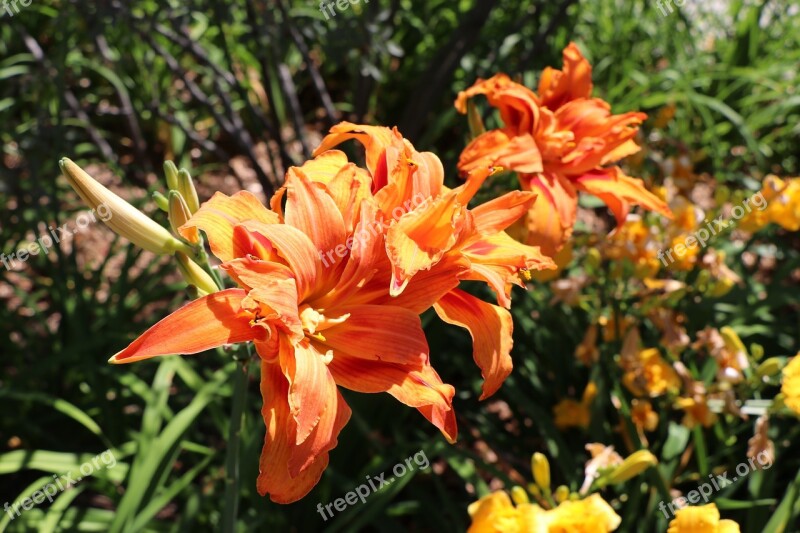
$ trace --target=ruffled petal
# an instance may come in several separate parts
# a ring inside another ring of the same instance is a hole
[[[526,221],[526,243],[540,247],[543,254],[552,257],[561,249],[572,233],[577,213],[577,194],[573,186],[563,176],[556,174],[542,174],[533,176],[519,176],[523,189],[537,192],[538,196],[528,213]]]
[[[510,352],[513,344],[512,335],[513,325],[510,313],[504,308],[487,303],[456,288],[442,298],[433,306],[441,319],[448,323],[463,327],[469,331],[473,341],[473,356],[482,373],[484,379],[483,392],[480,399],[486,399],[497,391],[513,368]]]
[[[451,386],[443,383],[434,369],[427,364],[420,370],[403,365],[378,361],[370,361],[353,357],[334,357],[329,367],[339,385],[357,392],[368,393],[387,392],[406,405],[417,408],[426,418],[438,428],[450,442],[454,442],[457,435],[455,415],[452,406],[452,399],[456,390]]]
[[[267,224],[255,221],[246,221],[241,225],[247,230],[263,236],[287,265],[294,275],[297,285],[299,301],[303,301],[317,289],[317,274],[320,263],[319,253],[308,236],[297,228],[284,224]]]
[[[301,452],[296,443],[296,431],[297,425],[292,415],[289,403],[289,384],[279,365],[262,362],[261,392],[263,399],[262,415],[267,429],[259,466],[257,489],[262,496],[269,494],[272,501],[278,503],[292,503],[304,497],[318,482],[329,461],[328,451],[336,446],[338,434],[349,418],[350,410],[338,392],[334,403],[329,406],[330,412],[326,417],[334,417],[331,425],[326,418],[325,427],[332,426],[325,438],[317,439],[315,433],[323,428],[323,421],[306,440],[308,447]],[[322,447],[319,443],[327,439],[327,444]],[[318,452],[310,454],[312,448]]]
[[[236,249],[234,238],[234,227],[247,220],[258,221],[264,224],[276,224],[280,222],[279,216],[262,205],[260,201],[252,194],[246,191],[241,191],[230,197],[220,192],[215,193],[178,231],[188,239],[192,234],[194,228],[200,229],[206,233],[213,254],[222,261],[228,261],[236,257],[241,257],[245,252]]]
[[[439,261],[447,250],[455,244],[455,219],[460,210],[455,194],[448,194],[424,205],[405,215],[389,228],[386,238],[386,249],[392,264],[393,278],[389,294],[396,295],[401,293],[412,276],[421,270],[428,269]]]
[[[554,110],[572,100],[579,98],[589,98],[593,89],[592,78],[592,67],[574,43],[570,43],[562,52],[563,62],[563,71],[546,66],[541,75],[538,90],[538,94],[542,105]]]
[[[645,209],[657,212],[671,219],[673,214],[665,202],[646,189],[642,181],[625,175],[618,166],[609,168],[593,170],[574,180],[576,189],[595,195],[605,202],[615,217],[619,226],[624,224],[631,205],[639,205]]]
[[[458,166],[459,171],[464,175],[477,169],[498,165],[521,173],[537,173],[543,171],[542,155],[533,137],[530,133],[515,134],[514,132],[504,129],[496,129],[483,133],[471,141],[464,149],[459,157]]]

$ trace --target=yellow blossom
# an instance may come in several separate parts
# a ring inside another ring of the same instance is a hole
[[[666,533],[740,533],[740,529],[737,523],[731,520],[721,520],[719,511],[714,503],[708,505],[688,507],[676,511],[674,519],[670,522],[668,532]]]
[[[599,494],[595,493],[582,500],[565,500],[554,509],[546,512],[539,518],[547,524],[547,533],[606,533],[616,530],[621,522],[621,518],[614,510]]]
[[[584,392],[582,400],[579,402],[573,399],[562,399],[554,408],[554,422],[557,428],[562,430],[574,427],[586,428],[589,424],[590,418],[590,406],[597,392],[596,384],[590,382],[587,386]]]
[[[547,529],[542,526],[537,527],[537,522],[539,518],[545,511],[537,505],[525,503],[515,506],[506,492],[502,491],[496,491],[469,505],[468,512],[473,521],[467,533],[548,533]]]
[[[783,379],[781,391],[784,396],[784,402],[787,407],[799,415],[800,415],[800,351],[789,362],[789,363],[783,370]]]
[[[663,359],[657,348],[649,348],[638,352],[637,356],[631,360],[623,363],[624,374],[622,379],[623,383],[634,395],[656,397],[664,394],[668,391],[680,388],[680,380],[677,374],[670,364]]]

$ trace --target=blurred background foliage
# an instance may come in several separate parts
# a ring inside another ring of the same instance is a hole
[[[72,220],[82,207],[59,174],[57,162],[62,155],[107,171],[104,181],[143,205],[148,193],[161,187],[158,169],[166,158],[193,169],[203,195],[246,188],[266,198],[281,184],[285,169],[306,160],[327,128],[340,120],[397,126],[420,149],[438,153],[455,184],[454,164],[467,139],[466,120],[452,108],[456,93],[481,78],[503,70],[534,88],[544,65],[561,66],[561,48],[576,40],[594,66],[595,94],[609,101],[616,113],[636,109],[650,113],[642,140],[659,146],[648,161],[689,157],[696,172],[755,190],[764,174],[798,175],[800,20],[796,1],[689,2],[665,16],[651,0],[377,0],[356,4],[326,21],[316,1],[205,1],[105,0],[97,2],[34,0],[30,6],[0,18],[1,251],[8,254],[55,226]],[[15,531],[199,531],[216,529],[221,517],[232,364],[217,357],[172,358],[121,369],[106,364],[106,359],[187,297],[173,266],[118,240],[99,227],[12,270],[0,269],[0,400],[0,504],[27,496],[54,474],[66,473],[107,448],[114,449],[119,465],[11,521],[3,514],[0,525]],[[383,396],[345,395],[354,412],[321,483],[302,502],[278,507],[254,492],[262,435],[256,369],[252,369],[244,436],[241,527],[250,530],[335,531],[464,531],[468,525],[466,506],[494,480],[519,483],[529,479],[528,458],[534,450],[547,450],[559,466],[553,476],[568,484],[581,477],[587,441],[613,442],[613,429],[598,405],[588,439],[557,431],[548,418],[556,399],[575,393],[573,355],[590,313],[551,304],[548,284],[536,284],[532,291],[516,293],[515,372],[494,400],[479,405],[479,376],[470,361],[469,338],[429,317],[425,320],[434,366],[456,388],[461,440],[451,447],[417,413]],[[745,325],[769,355],[788,355],[798,344],[797,286],[771,288],[750,277],[722,301],[695,310],[695,325]],[[353,489],[366,475],[377,475],[423,449],[433,464],[324,523],[315,509]],[[798,469],[796,459],[760,485],[729,499],[782,498]],[[647,516],[622,513],[624,531],[652,531],[658,518],[651,501]],[[797,267],[797,241],[778,236],[788,264]],[[756,516],[742,531],[761,531],[767,507],[739,511]],[[652,164],[643,170],[657,183],[669,174],[668,166]],[[765,291],[778,300],[755,305],[751,295]],[[748,436],[715,444],[742,448]],[[681,446],[682,433],[668,441],[673,448]],[[630,497],[642,490],[632,481]]]

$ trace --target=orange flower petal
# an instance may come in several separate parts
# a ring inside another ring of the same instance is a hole
[[[337,176],[345,166],[352,165],[349,161],[345,153],[339,150],[328,150],[320,154],[312,160],[307,161],[299,168],[304,174],[314,181],[320,183],[327,184]]]
[[[538,88],[538,94],[542,105],[554,110],[572,100],[579,98],[589,98],[593,89],[592,78],[592,67],[574,43],[570,43],[562,52],[563,60],[563,71],[549,67],[543,69]]]
[[[294,345],[287,341],[280,344],[280,364],[290,384],[288,399],[292,416],[296,422],[296,445],[304,442],[311,432],[317,425],[328,406],[335,405],[336,391],[336,384],[324,361],[324,352],[321,353],[306,340]]]
[[[528,213],[526,223],[527,235],[526,242],[532,245],[538,245],[546,256],[554,256],[571,235],[576,218],[577,204],[577,194],[573,187],[565,177],[556,174],[550,175],[542,174],[535,176],[519,176],[524,190],[536,191],[539,195]]]
[[[454,220],[460,209],[454,193],[437,198],[403,216],[389,228],[386,238],[386,249],[391,261],[393,277],[389,293],[395,295],[400,294],[412,276],[421,270],[428,269],[439,261],[447,250],[455,244]]]
[[[294,274],[297,285],[299,301],[305,300],[312,292],[319,290],[317,284],[317,273],[320,261],[319,252],[307,235],[295,227],[284,224],[267,224],[256,221],[246,221],[241,225],[248,230],[259,234],[267,239]]]
[[[198,228],[206,233],[213,254],[222,261],[228,261],[238,256],[234,248],[234,228],[237,224],[249,220],[259,221],[265,224],[276,224],[280,222],[278,215],[264,207],[254,195],[246,191],[241,191],[230,197],[220,192],[215,193],[210,200],[204,203],[188,222],[178,229],[184,237],[189,238],[193,232],[192,228]]]
[[[466,247],[461,251],[471,264],[471,272],[466,279],[486,281],[497,294],[499,304],[506,308],[510,307],[510,294],[512,285],[525,286],[519,275],[522,270],[536,271],[554,269],[556,265],[552,259],[542,254],[539,246],[529,246],[519,242],[503,231],[490,236],[482,238]]]
[[[347,320],[340,324],[324,330],[323,334],[325,339],[320,344],[334,349],[334,358],[340,351],[350,354],[354,357],[407,365],[420,366],[428,360],[428,345],[417,313],[395,306],[367,305],[339,307],[335,308],[336,314],[350,314]]]
[[[402,138],[398,132],[385,127],[359,125],[344,121],[332,127],[329,134],[323,139],[318,148],[314,151],[313,155],[317,156],[330,149],[350,139],[356,139],[365,147],[367,167],[373,176],[373,179],[377,179],[379,174],[380,161],[383,157],[386,148]],[[385,165],[383,173],[385,177]]]
[[[245,291],[238,289],[228,289],[202,297],[189,303],[166,317],[147,330],[126,348],[111,358],[110,363],[129,363],[163,355],[180,354],[193,354],[224,345],[254,340],[263,336],[263,330],[249,326],[252,315],[241,310],[241,304],[246,295]]]
[[[418,272],[399,296],[392,296],[387,293],[386,288],[391,282],[391,274],[387,260],[386,267],[380,267],[374,277],[360,290],[350,298],[349,303],[354,304],[358,303],[396,306],[411,310],[417,314],[421,314],[428,309],[442,296],[459,285],[461,277],[468,275],[470,268],[469,261],[459,255],[445,255],[435,268]]]
[[[443,383],[433,368],[426,364],[420,371],[404,365],[377,361],[371,361],[347,356],[334,358],[329,367],[339,385],[358,392],[367,393],[387,392],[406,405],[417,408],[432,423],[441,431],[450,442],[454,442],[457,434],[456,423],[452,405],[452,399],[456,390],[451,386]]]
[[[642,181],[625,175],[618,166],[588,172],[574,181],[576,188],[596,196],[605,202],[613,213],[619,226],[624,224],[631,205],[639,205],[645,209],[657,212],[671,219],[672,214],[667,204],[646,189]]]
[[[455,105],[459,112],[466,113],[466,100],[481,94],[485,95],[490,105],[499,109],[503,121],[509,131],[513,135],[531,133],[538,120],[539,108],[538,97],[528,88],[511,80],[506,74],[499,73],[487,80],[479,80],[470,88],[459,93]]]
[[[361,205],[363,201],[371,197],[371,178],[366,171],[356,166],[352,163],[348,163],[340,172],[329,181],[326,186],[329,194],[336,204],[342,214],[346,230],[348,234],[352,233],[354,225],[359,221]],[[325,152],[324,155],[331,152]]]
[[[484,133],[472,140],[462,152],[459,158],[458,167],[462,174],[479,169],[497,165],[520,172],[533,174],[543,171],[542,155],[532,135],[528,133],[516,134],[508,130],[495,129]]]
[[[302,461],[304,468],[293,476],[290,470],[297,470],[297,464],[302,454],[297,453],[296,436],[296,424],[290,410],[289,401],[289,384],[279,365],[262,363],[261,389],[263,400],[262,414],[267,429],[260,461],[257,488],[260,495],[269,494],[272,501],[278,503],[292,503],[304,497],[318,482],[329,461],[328,451],[336,446],[336,437],[349,418],[350,411],[340,394],[337,391],[336,403],[330,406],[331,414],[335,417],[327,446],[319,447],[319,452],[307,461]]]
[[[486,399],[497,391],[513,368],[510,352],[513,344],[512,336],[513,326],[510,313],[504,308],[487,303],[458,289],[454,289],[435,304],[434,308],[441,319],[448,323],[463,327],[469,331],[473,341],[473,356],[482,373],[484,379],[483,392],[480,399]]]
[[[315,248],[322,253],[333,249],[346,240],[344,223],[340,212],[335,202],[326,192],[323,185],[314,183],[300,170],[292,167],[287,174],[285,187],[287,191],[286,197],[285,216],[286,223],[300,230],[309,237]]]
[[[538,196],[535,192],[519,191],[513,191],[500,197],[484,203],[471,210],[474,220],[476,231],[482,234],[493,234],[504,230],[526,214]]]

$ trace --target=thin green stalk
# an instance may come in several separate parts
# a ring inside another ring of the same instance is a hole
[[[248,384],[247,359],[238,360],[233,376],[233,400],[229,431],[225,483],[225,500],[222,524],[222,532],[227,533],[232,533],[236,531],[239,503],[240,473],[240,442],[247,395]]]

